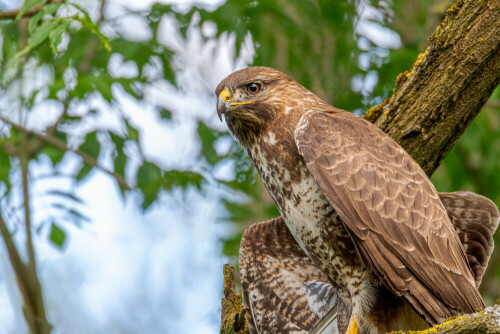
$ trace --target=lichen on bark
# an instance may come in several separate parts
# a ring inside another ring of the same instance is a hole
[[[495,305],[475,313],[452,317],[443,323],[422,331],[404,331],[392,332],[389,334],[427,334],[431,333],[450,334],[485,334],[500,333],[500,305]]]
[[[377,106],[370,108],[364,118],[375,124],[403,147],[419,164],[429,176],[431,175],[481,109],[500,81],[500,0],[458,0],[447,10],[445,18],[430,37],[428,46],[417,58],[412,68],[397,77],[393,95]],[[500,332],[500,305],[476,313],[450,319],[445,323],[420,332],[410,332],[419,334],[430,333],[489,333]],[[221,333],[230,333],[227,328],[234,324],[235,315],[246,312],[241,308],[239,294],[234,294],[234,283],[225,307],[223,298],[223,309]],[[224,286],[231,286],[225,277]]]
[[[453,4],[447,12],[445,18],[429,39],[429,45],[417,58],[411,70],[398,76],[394,93],[391,98],[380,105],[372,108],[364,117],[371,121],[394,139],[417,161],[430,176],[480,110],[500,81],[500,0],[476,0],[464,1],[460,0]]]
[[[241,294],[235,292],[234,269],[231,265],[225,264],[223,268],[224,284],[224,296],[221,302],[222,309],[220,334],[249,334],[248,324],[246,314],[247,309],[241,304]]]

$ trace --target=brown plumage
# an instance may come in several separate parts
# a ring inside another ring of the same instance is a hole
[[[281,333],[285,334],[300,331],[305,333],[311,330],[321,317],[337,304],[337,295],[326,277],[302,250],[288,230],[281,217],[250,226],[243,236],[240,249],[240,270],[244,304],[251,310],[248,314],[250,333]],[[318,297],[316,303],[317,307],[311,309],[307,292],[311,290],[305,284],[315,284],[319,285],[328,286]]]
[[[473,275],[468,260],[477,260],[477,270],[484,270],[486,255],[477,253],[472,257],[467,255],[452,222],[455,216],[449,216],[436,190],[421,168],[399,145],[372,124],[350,113],[331,107],[285,74],[269,68],[255,67],[235,72],[222,81],[217,88],[219,116],[224,114],[229,128],[247,151],[279,209],[289,230],[304,252],[337,288],[339,297],[352,311],[351,321],[355,321],[362,332],[383,332],[396,329],[417,329],[425,326],[408,306],[415,310],[430,324],[441,322],[448,317],[460,313],[470,313],[485,306],[478,292],[478,277]],[[481,232],[469,241],[464,239],[464,244],[472,248],[482,245]],[[475,220],[469,216],[468,222],[457,228],[466,232],[476,229]],[[491,216],[495,208],[491,204],[487,210]],[[491,240],[487,239],[485,248],[490,247]],[[486,229],[490,233],[494,225]],[[389,311],[383,309],[391,304]]]
[[[292,236],[282,218],[278,217],[270,220],[252,225],[244,232],[240,249],[240,269],[244,303],[251,311],[248,315],[250,334],[277,333],[307,333],[314,329],[320,317],[326,315],[328,308],[335,308],[339,324],[343,318],[343,331],[351,311],[342,307],[337,308],[337,292],[326,276],[307,256]],[[498,227],[499,217],[498,210],[491,200],[470,192],[456,192],[454,193],[438,193],[453,223],[470,261],[473,274],[479,285],[493,248],[493,234]],[[314,299],[305,285],[311,282],[322,282],[323,294]],[[337,333],[330,327],[325,333]],[[312,297],[316,307],[308,300]],[[314,313],[323,308],[320,314]],[[388,309],[387,304],[383,311]],[[337,324],[335,320],[331,324]]]

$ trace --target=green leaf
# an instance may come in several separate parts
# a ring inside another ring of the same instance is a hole
[[[58,26],[60,21],[59,19],[50,19],[52,20],[47,20],[42,23],[34,32],[28,39],[28,44],[23,50],[19,52],[18,57],[22,56],[26,54],[31,50],[39,45],[46,40],[49,36],[52,30]]]
[[[19,31],[15,23],[11,23],[4,25],[0,25],[2,33],[2,51],[0,65],[0,72],[1,84],[5,85],[13,79],[17,73],[19,68],[19,59],[17,56],[19,44],[18,42],[19,38]]]
[[[160,191],[162,183],[162,173],[160,168],[156,165],[150,162],[145,161],[142,166],[138,169],[137,176],[137,187],[140,189],[144,196],[144,200],[142,204],[142,209],[145,210],[149,208],[153,202],[157,199],[158,193]]]
[[[49,237],[49,239],[53,244],[59,248],[63,248],[66,238],[66,232],[57,225],[54,223],[51,224],[51,229]]]
[[[142,188],[157,184],[161,179],[162,175],[161,170],[158,166],[146,160],[138,170],[137,175],[137,183],[138,187]]]
[[[20,8],[18,13],[15,19],[15,21],[17,21],[29,10],[36,5],[41,4],[46,2],[46,0],[25,0],[25,1],[22,7]]]
[[[44,154],[48,156],[52,162],[53,166],[56,166],[63,158],[66,152],[66,151],[60,149],[51,145],[46,145],[40,150],[38,155],[42,155]]]
[[[97,132],[95,131],[87,134],[84,141],[77,150],[87,155],[92,158],[97,162],[98,157],[100,152],[100,144],[97,138]],[[88,174],[91,171],[92,167],[85,164],[84,165],[76,176],[77,180],[81,180],[85,178]]]
[[[95,131],[87,134],[84,141],[80,146],[78,150],[88,155],[94,159],[97,160],[100,150],[100,144],[98,140],[97,139],[97,132]]]
[[[82,99],[90,92],[96,91],[101,94],[102,97],[109,102],[113,99],[112,88],[113,83],[112,79],[108,73],[107,74],[103,68],[98,71],[94,71],[79,74],[77,80],[77,84],[73,92],[74,96]]]
[[[51,15],[55,13],[59,8],[62,4],[60,3],[55,3],[51,4],[48,4],[43,6],[40,11],[31,18],[28,25],[28,31],[30,35],[32,34],[41,19],[46,15]]]
[[[99,28],[91,19],[89,15],[85,9],[77,4],[73,3],[69,3],[71,5],[79,10],[84,16],[83,18],[73,17],[74,20],[79,22],[97,36],[98,36],[101,41],[102,44],[107,51],[111,51],[109,40],[104,34],[102,34]]]
[[[82,167],[76,176],[76,180],[79,181],[83,180],[90,172],[92,169],[92,167],[85,164],[83,164]]]
[[[114,172],[122,176],[123,178],[125,175],[125,169],[127,161],[127,157],[125,154],[123,150],[125,141],[125,139],[115,134],[111,133],[110,132],[111,138],[112,140],[115,145],[115,148],[113,156],[114,168]]]
[[[222,136],[228,135],[226,134],[228,133],[215,130],[208,127],[205,123],[199,122],[197,132],[198,130],[198,135],[201,141],[201,153],[206,159],[209,164],[214,165],[218,162],[222,160],[224,157],[218,155],[214,147],[215,140]]]
[[[10,177],[11,163],[9,155],[2,149],[0,149],[0,181],[4,183],[6,185],[7,191],[8,192],[10,192],[11,186]]]
[[[69,21],[63,21],[54,29],[50,32],[50,40],[49,38],[51,48],[53,53],[56,54],[58,51],[57,47],[59,46],[62,40],[63,34],[69,26]]]
[[[128,139],[130,139],[137,142],[139,141],[139,134],[138,130],[129,123],[128,120],[125,120],[126,128],[127,126],[128,135]]]
[[[172,114],[171,111],[170,111],[166,109],[162,108],[159,112],[161,118],[164,119],[170,119],[172,118]]]
[[[170,190],[175,187],[179,187],[185,190],[189,187],[193,186],[200,190],[205,180],[203,176],[195,172],[189,171],[185,171],[171,170],[164,172],[163,177],[163,188],[166,190]]]

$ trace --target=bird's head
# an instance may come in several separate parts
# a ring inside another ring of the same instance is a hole
[[[220,82],[216,90],[217,102],[217,113],[222,122],[222,115],[224,115],[229,128],[242,144],[247,140],[256,135],[262,130],[273,120],[280,111],[285,109],[288,101],[299,88],[305,89],[288,76],[281,72],[267,67],[251,67],[234,72]]]

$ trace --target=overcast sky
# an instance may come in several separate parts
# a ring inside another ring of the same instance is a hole
[[[177,192],[166,194],[144,215],[137,209],[136,198],[132,195],[122,202],[114,182],[101,172],[93,171],[88,181],[78,187],[77,193],[85,202],[81,209],[93,221],[82,228],[65,225],[68,234],[67,247],[61,252],[47,242],[47,233],[38,234],[36,241],[39,268],[49,320],[55,327],[54,333],[218,333],[220,318],[220,298],[222,294],[222,264],[227,261],[221,255],[219,238],[228,233],[227,226],[216,222],[224,212],[220,202],[222,194],[214,187],[206,197],[194,191],[184,195]],[[186,40],[178,33],[175,22],[165,17],[160,25],[162,42],[176,53],[173,62],[177,75],[177,88],[164,81],[147,90],[145,102],[135,101],[119,90],[113,91],[120,103],[116,108],[121,108],[141,131],[141,139],[146,156],[166,169],[175,168],[197,169],[199,146],[196,136],[197,120],[203,120],[212,127],[223,131],[227,128],[216,118],[213,92],[219,81],[233,71],[251,65],[255,50],[249,35],[239,54],[235,55],[234,37],[225,33],[217,40],[214,36],[214,27],[207,24],[200,28],[196,19],[192,22]],[[15,334],[26,332],[14,277],[4,250],[0,250],[0,333]],[[108,0],[105,14],[107,18],[120,17],[116,26],[103,26],[103,31],[112,37],[116,29],[131,39],[140,40],[151,36],[147,26],[138,19],[124,16],[124,8],[147,9],[154,1]],[[397,48],[400,44],[398,34],[373,25],[379,15],[368,6],[360,6],[361,21],[357,26],[358,32],[376,44],[388,48]],[[79,131],[85,131],[97,125],[116,126],[108,105],[98,98],[85,102],[101,110],[96,118]],[[52,104],[39,105],[27,123],[34,129],[58,115]],[[52,179],[33,184],[34,201],[33,208],[35,219],[48,204],[36,196],[55,183]],[[366,93],[372,90],[377,81],[376,72],[354,79],[353,88]],[[125,76],[136,68],[115,56],[109,67],[112,74]],[[178,4],[177,10],[186,11],[193,3],[213,9],[224,1],[220,0],[169,1]],[[150,105],[160,105],[173,112],[173,121],[163,122]],[[31,165],[33,175],[39,175],[48,170],[48,160]],[[98,2],[81,0],[82,4],[95,16],[98,11]],[[230,167],[223,164],[216,171],[219,177],[230,177]],[[1,7],[18,8],[21,1],[0,0]],[[68,155],[62,165],[71,170],[76,158]],[[219,142],[216,150],[223,151],[229,148],[229,142]],[[45,76],[42,69],[35,84],[43,86]],[[360,67],[367,66],[369,59],[360,57]],[[61,189],[71,186],[59,180]]]
[[[223,212],[217,188],[213,189],[210,197],[204,197],[194,191],[184,195],[175,192],[164,196],[145,214],[140,213],[133,195],[122,202],[113,181],[101,172],[93,171],[88,181],[78,188],[77,193],[86,202],[82,210],[93,221],[80,229],[69,225],[64,226],[68,232],[67,248],[61,252],[48,243],[46,233],[38,234],[36,241],[39,271],[44,291],[49,321],[54,325],[55,333],[217,333],[219,329],[223,258],[217,240],[226,232],[216,222]],[[135,101],[118,90],[114,92],[120,102],[120,106],[141,131],[141,139],[147,156],[165,168],[195,168],[199,145],[195,137],[197,120],[201,119],[220,129],[225,128],[216,118],[213,92],[218,82],[234,70],[251,64],[254,51],[249,40],[237,58],[234,54],[234,39],[228,35],[214,40],[212,28],[204,26],[203,33],[195,20],[192,24],[186,40],[180,37],[173,22],[167,20],[160,25],[163,42],[177,52],[174,59],[179,85],[174,87],[164,82],[147,91],[145,104]],[[18,334],[26,331],[20,307],[20,299],[7,258],[3,249],[0,258],[1,277],[0,292],[0,332]],[[139,40],[149,36],[148,28],[137,19],[122,18],[117,29],[129,38]],[[153,1],[107,1],[106,17],[123,16],[123,8],[147,9]],[[51,117],[50,104],[39,106],[28,124],[32,127],[42,127],[41,117]],[[149,105],[153,104],[164,106],[173,112],[173,122],[162,122]],[[134,69],[132,64],[122,64],[118,58],[109,66],[124,75]],[[55,187],[52,179],[35,183],[31,192],[40,193],[49,186]],[[104,110],[94,122],[113,126],[113,119]],[[43,174],[49,164],[42,162],[31,166],[33,175]],[[43,210],[44,203],[35,197],[33,213]],[[101,110],[108,106],[97,98],[89,102]],[[96,13],[97,4],[81,1],[92,13]],[[221,1],[193,1],[199,5],[214,6]],[[70,156],[62,163],[70,168],[75,158]],[[185,10],[190,2],[183,1],[179,10]],[[105,33],[112,34],[113,27],[104,27]],[[11,1],[8,7],[17,8]],[[61,181],[61,188],[69,186]]]

